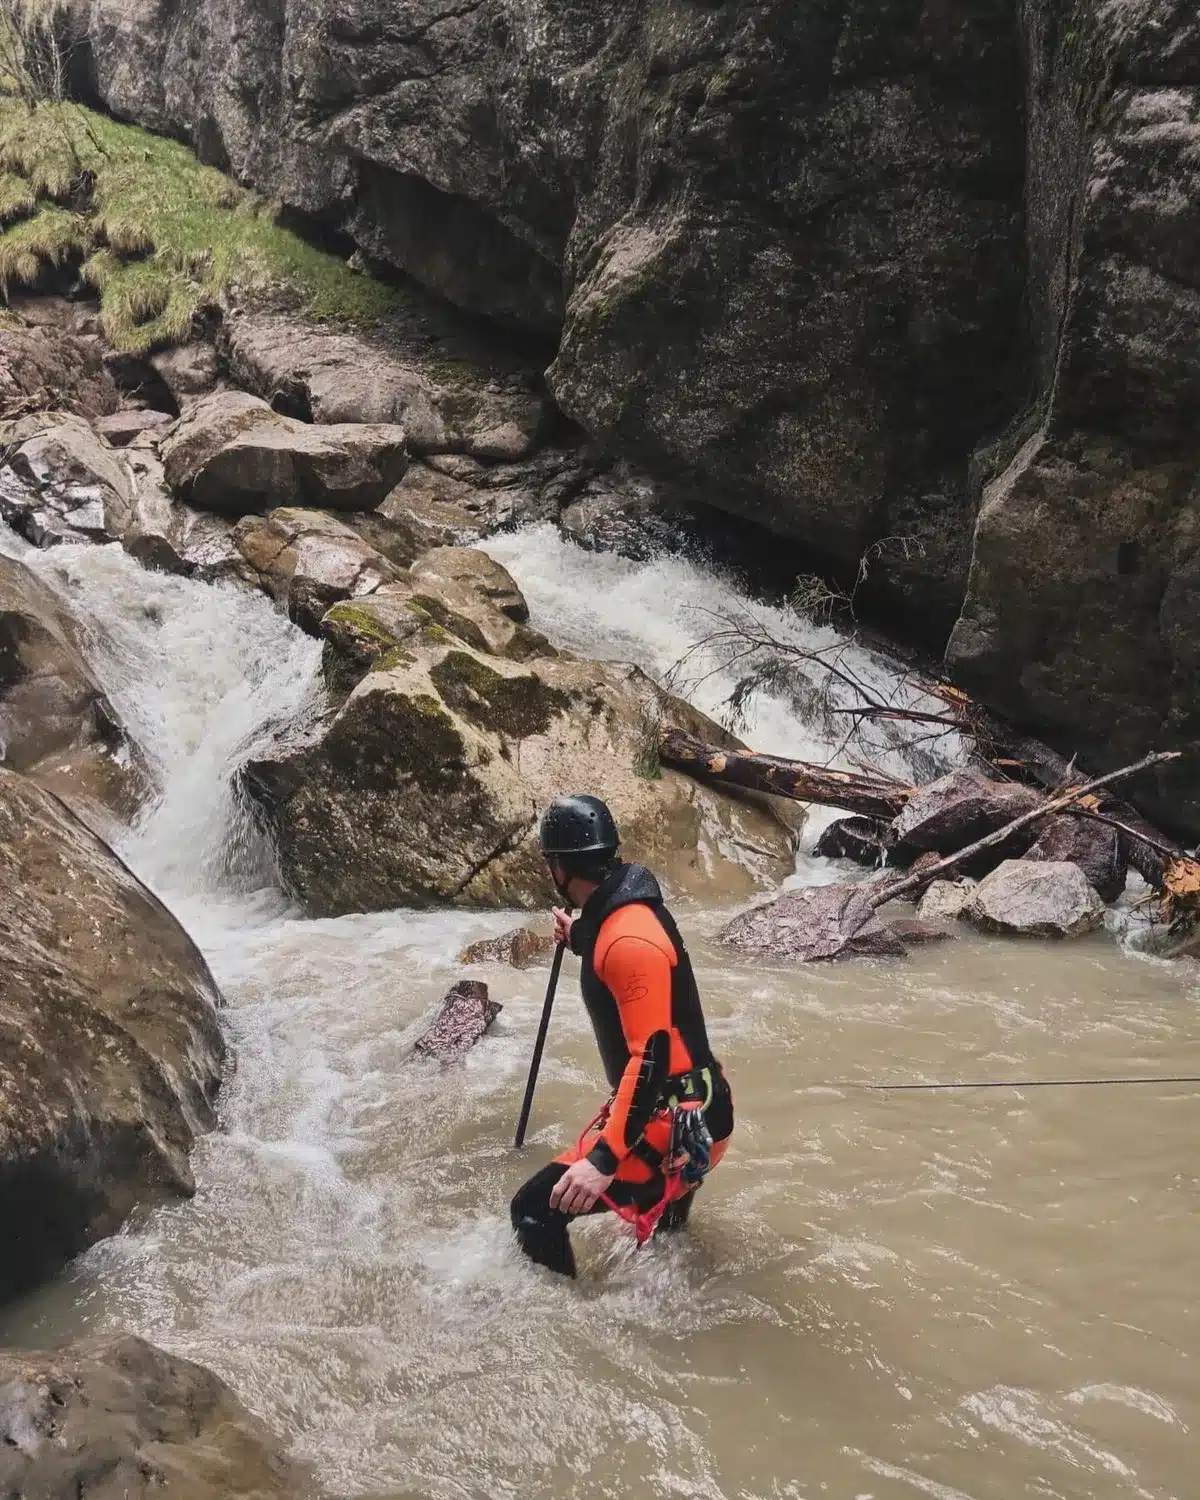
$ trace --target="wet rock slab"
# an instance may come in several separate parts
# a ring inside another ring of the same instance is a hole
[[[284,1447],[215,1374],[132,1336],[82,1342],[50,1353],[8,1350],[0,1353],[0,1493],[15,1500],[101,1500],[317,1500],[318,1490],[310,1475],[288,1458]]]
[[[431,1027],[415,1044],[415,1050],[421,1055],[434,1058],[444,1063],[452,1062],[462,1057],[481,1039],[504,1007],[490,999],[487,985],[479,981],[463,980],[455,984],[445,997],[438,1015]]]

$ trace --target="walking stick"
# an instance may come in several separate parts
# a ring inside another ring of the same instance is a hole
[[[539,1072],[548,1032],[554,1000],[564,957],[565,945],[559,942],[554,957],[540,1025],[536,1041],[521,1114],[516,1132],[515,1147],[520,1148],[524,1143]]]

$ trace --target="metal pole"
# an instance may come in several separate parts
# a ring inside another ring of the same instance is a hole
[[[539,1072],[549,1028],[554,1001],[566,947],[560,943],[557,948],[553,962],[541,1020],[533,1055],[522,1109],[515,1137],[515,1147],[519,1149],[523,1146],[529,1121]]]

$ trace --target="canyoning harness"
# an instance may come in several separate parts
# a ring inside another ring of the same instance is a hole
[[[711,1068],[705,1067],[668,1079],[650,1123],[658,1122],[669,1125],[669,1144],[662,1155],[642,1138],[630,1152],[664,1178],[663,1196],[647,1209],[638,1209],[634,1204],[618,1204],[607,1194],[600,1195],[599,1201],[633,1227],[639,1249],[652,1238],[667,1208],[698,1188],[710,1170],[713,1139],[706,1121],[706,1112],[712,1103],[714,1088]],[[586,1155],[585,1144],[589,1137],[603,1132],[611,1115],[615,1094],[581,1135],[577,1146],[581,1158]]]

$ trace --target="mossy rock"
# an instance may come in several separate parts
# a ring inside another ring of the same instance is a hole
[[[480,728],[516,739],[545,733],[556,717],[569,711],[573,701],[570,695],[549,686],[535,673],[506,677],[465,652],[452,651],[430,671],[430,677],[444,701],[449,707]]]

